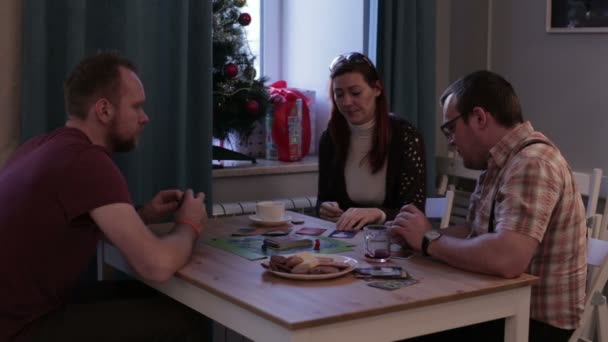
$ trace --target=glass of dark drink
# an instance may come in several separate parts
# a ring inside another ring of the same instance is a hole
[[[372,262],[378,262],[382,263],[387,262],[390,258],[390,250],[391,238],[388,227],[383,225],[369,225],[364,228],[364,243],[365,257]]]

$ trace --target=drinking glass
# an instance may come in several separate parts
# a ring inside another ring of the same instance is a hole
[[[370,261],[383,263],[388,261],[390,257],[390,252],[391,236],[388,227],[384,225],[369,225],[364,228],[364,243],[365,257],[369,259]]]

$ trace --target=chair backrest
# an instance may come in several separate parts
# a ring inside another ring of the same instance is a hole
[[[574,179],[578,189],[581,194],[586,200],[586,216],[591,217],[597,213],[598,200],[599,198],[601,181],[603,173],[602,169],[598,168],[594,168],[590,174],[586,173],[576,172],[573,173]]]
[[[605,296],[602,292],[608,282],[608,241],[592,238],[588,238],[588,277],[590,279],[581,324],[575,331],[569,341],[571,342],[584,341],[595,341],[594,337],[597,337],[597,341],[604,342],[608,342],[608,304]]]
[[[440,158],[438,161],[438,168],[441,174],[439,181],[437,192],[440,196],[445,195],[448,190],[453,191],[454,195],[450,220],[450,224],[464,224],[468,211],[470,196],[474,189],[478,178],[480,174],[480,171],[469,169],[465,167],[461,158],[457,156],[451,150],[446,158]]]
[[[465,167],[461,158],[456,155],[453,151],[449,151],[447,158],[440,158],[438,167],[441,172],[441,175],[437,191],[438,195],[444,195],[447,190],[450,190],[450,185],[454,185],[457,186],[458,180],[467,180],[476,182],[481,172],[477,170],[473,170]]]
[[[589,291],[593,280],[597,274],[598,259],[599,257],[598,253],[600,253],[597,247],[593,246],[598,243],[596,243],[597,238],[601,226],[602,218],[602,214],[596,214],[587,218],[588,238],[588,261],[588,265],[587,286],[587,291]],[[598,260],[601,262],[603,259]]]
[[[427,218],[432,219],[440,219],[439,228],[444,228],[449,225],[454,197],[454,192],[449,190],[445,192],[445,197],[435,197],[426,199],[425,208],[425,214]]]

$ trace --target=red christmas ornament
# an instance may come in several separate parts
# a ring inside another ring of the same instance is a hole
[[[259,110],[259,104],[257,101],[253,100],[250,100],[246,102],[246,108],[247,112],[251,115],[255,115],[258,114]]]
[[[229,78],[233,78],[237,76],[238,72],[238,66],[232,63],[228,63],[230,64],[226,64],[224,68],[224,75]]]
[[[238,19],[239,24],[243,26],[246,26],[250,24],[251,22],[251,16],[247,13],[241,13]]]

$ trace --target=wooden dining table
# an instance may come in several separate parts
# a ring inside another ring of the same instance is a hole
[[[266,271],[260,264],[269,260],[249,260],[225,250],[210,246],[207,242],[213,239],[229,236],[239,228],[254,227],[247,215],[210,219],[197,244],[191,260],[168,281],[161,283],[145,282],[150,286],[252,340],[265,342],[306,341],[318,342],[327,341],[393,341],[505,317],[505,341],[527,341],[528,337],[531,286],[537,278],[527,274],[511,279],[473,273],[454,268],[436,260],[416,254],[408,259],[392,259],[389,264],[400,266],[419,282],[391,291],[368,286],[369,281],[357,278],[352,272],[337,278],[322,280],[296,280],[279,277]],[[294,231],[302,227],[326,228],[325,237],[336,228],[334,223],[293,212],[287,212],[294,219],[303,219],[303,224],[288,223],[278,227],[258,228],[262,230],[290,229]],[[104,244],[104,262],[137,278],[118,250],[108,242]],[[352,251],[340,253],[358,260],[360,267],[369,265],[362,251],[362,233],[358,233],[355,238],[342,240],[355,244]],[[171,224],[150,226],[158,235],[171,229]]]

